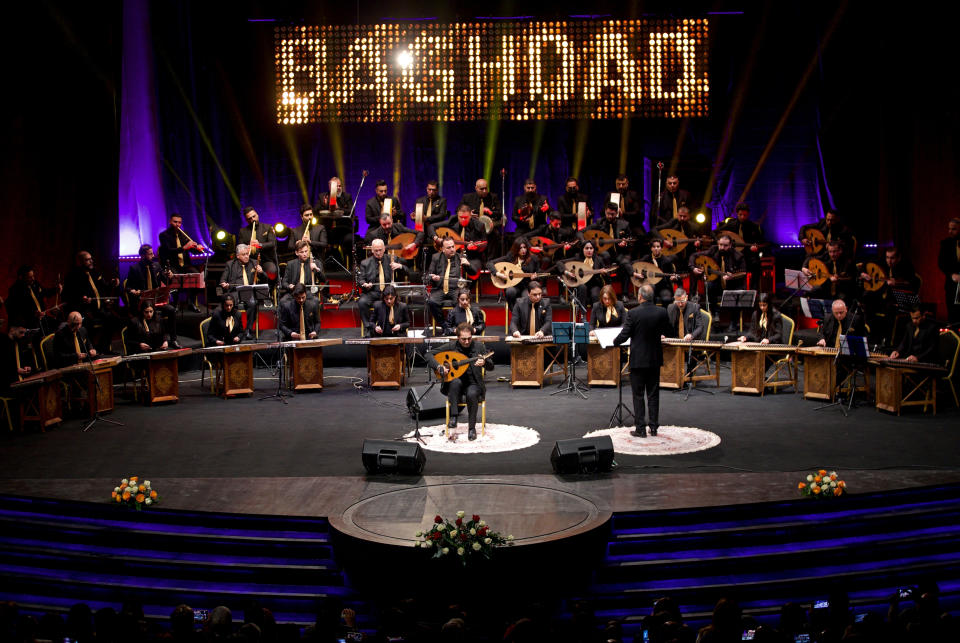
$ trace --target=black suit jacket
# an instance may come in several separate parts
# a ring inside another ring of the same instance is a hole
[[[394,272],[390,265],[391,261],[391,256],[385,253],[379,261],[372,255],[363,260],[360,265],[360,283],[370,283],[373,285],[368,289],[363,289],[363,292],[380,292],[379,279],[379,265],[382,265],[386,284],[394,281]],[[407,271],[406,267],[398,269],[406,275]]]
[[[827,347],[835,347],[838,330],[843,335],[850,334],[856,336],[865,336],[866,333],[862,316],[858,313],[855,318],[849,312],[842,322],[838,322],[832,313],[825,318],[818,331],[818,339],[824,339]]]
[[[181,247],[189,242],[186,236],[180,229],[173,226],[168,226],[168,228],[158,234],[159,242],[159,246],[157,250],[157,254],[160,261],[163,266],[172,268],[175,272],[179,272],[184,268],[191,266],[190,254],[190,250],[186,250]],[[177,248],[177,236],[180,240],[181,246]],[[183,266],[181,267],[179,259],[183,258]]]
[[[628,311],[622,330],[613,343],[619,344],[630,338],[630,353],[629,364],[631,369],[648,368],[659,368],[663,362],[663,356],[661,340],[661,335],[669,335],[671,331],[666,310],[648,301]]]
[[[16,326],[22,326],[26,328],[37,328],[39,323],[37,304],[38,302],[42,311],[46,306],[44,297],[56,294],[56,288],[43,289],[37,280],[30,287],[24,279],[19,279],[11,285],[5,304],[8,310],[9,327]],[[36,298],[36,304],[31,296],[31,290]]]
[[[626,312],[622,303],[618,301],[615,304],[615,308],[616,316],[611,316],[610,322],[606,322],[606,308],[600,300],[593,304],[590,320],[591,318],[591,328],[619,327],[623,325],[626,316]]]
[[[575,205],[577,203],[583,202],[587,204],[587,224],[591,223],[592,215],[592,210],[590,206],[588,195],[581,192],[573,196],[565,192],[558,197],[556,210],[561,214],[561,225],[576,230],[577,226],[577,219]]]
[[[257,223],[257,241],[263,246],[257,251],[251,247],[250,257],[261,262],[272,262],[278,266],[277,242],[275,234],[272,226],[265,224],[262,220]],[[252,224],[239,229],[236,239],[236,244],[250,244],[252,233]]]
[[[218,283],[227,283],[233,286],[243,285],[243,272],[247,273],[248,285],[252,285],[256,282],[261,283],[266,283],[266,275],[257,276],[256,268],[257,264],[256,260],[251,259],[245,265],[235,258],[226,263],[222,274]]]
[[[279,308],[278,325],[285,341],[292,340],[291,334],[300,331],[300,305],[292,298],[281,302]],[[304,318],[306,335],[315,332],[319,334],[321,327],[318,301],[308,298],[304,301]],[[307,336],[300,339],[307,339]]]
[[[685,334],[691,334],[693,340],[701,340],[705,339],[706,328],[700,308],[698,304],[688,301],[684,308],[684,326]],[[669,333],[664,334],[669,337],[678,337],[678,315],[680,310],[676,303],[671,303],[666,309],[671,330]]]
[[[674,218],[674,213],[673,204],[675,199],[678,208],[683,205],[691,206],[690,194],[687,190],[679,189],[672,193],[666,190],[662,192],[659,198],[659,208],[657,211],[658,220],[655,222],[651,221],[651,227],[665,223]]]
[[[411,323],[408,305],[398,301],[394,302],[394,321],[391,325],[388,320],[389,310],[382,300],[374,302],[374,304],[366,324],[368,337],[385,337],[404,336]],[[396,333],[392,330],[393,326],[398,324],[400,325],[400,329]],[[375,332],[375,327],[379,325],[383,332],[379,334]]]
[[[318,222],[316,225],[311,225],[308,235],[308,239],[314,257],[318,258],[322,258],[323,250],[328,246],[326,229],[324,225]],[[306,224],[302,224],[292,230],[288,242],[289,251],[295,251],[296,243],[302,239],[306,230]]]
[[[450,216],[445,197],[439,196],[432,200],[432,205],[428,206],[428,197],[425,195],[416,199],[415,204],[423,204],[424,230],[427,230],[431,226],[448,220]],[[431,213],[427,216],[428,208]],[[410,218],[413,219],[413,214]]]
[[[940,363],[938,342],[939,338],[939,325],[929,320],[921,320],[917,335],[913,336],[915,328],[912,324],[908,325],[904,336],[896,349],[901,359],[911,356],[915,356],[919,362]]]
[[[486,215],[492,218],[495,224],[499,224],[502,216],[502,210],[499,197],[495,192],[490,192],[482,198],[475,192],[471,192],[463,195],[460,204],[468,205],[475,214],[482,215],[487,213],[481,210],[481,202],[484,209],[490,209],[492,214]]]
[[[767,324],[765,332],[759,325],[760,315],[759,310],[755,310],[752,315],[750,323],[750,328],[746,335],[749,341],[758,342],[764,339],[768,339],[770,343],[776,344],[785,343],[787,338],[783,334],[783,322],[781,313],[773,308],[768,307],[767,320]]]
[[[940,241],[937,264],[939,269],[944,275],[944,287],[949,295],[955,295],[958,284],[952,281],[952,275],[956,273],[960,273],[960,259],[957,255],[957,248],[960,243],[960,238],[948,237]],[[948,302],[952,303],[953,299],[948,295]]]
[[[459,324],[466,321],[466,312],[458,305],[449,311],[444,324],[443,333],[446,335],[454,335]],[[475,304],[471,304],[470,307],[473,318],[472,328],[475,336],[481,335],[485,329],[485,322],[480,307]]]
[[[169,335],[164,332],[163,326],[155,314],[153,318],[147,324],[147,328],[144,327],[144,319],[137,315],[130,320],[125,335],[127,352],[131,354],[146,352],[140,347],[141,343],[149,344],[151,351],[162,350],[162,344],[169,340]]]
[[[518,233],[524,234],[528,234],[533,230],[547,224],[547,218],[550,208],[545,196],[538,194],[533,194],[530,199],[525,193],[515,198],[513,205],[512,218],[516,224]],[[524,209],[528,204],[532,205],[532,210],[530,214],[526,214]],[[528,221],[531,215],[534,220],[532,228]]]
[[[285,293],[292,291],[288,286],[299,284],[301,262],[298,257],[287,262],[285,272],[281,280],[281,288]],[[322,262],[320,258],[316,256],[313,261],[321,271],[319,272],[314,272],[308,262],[304,267],[304,284],[308,286],[326,282],[326,278],[322,270]],[[312,296],[308,289],[308,297]]]
[[[77,310],[85,314],[91,311],[96,311],[96,302],[83,303],[82,297],[86,296],[93,299],[95,295],[88,278],[88,272],[84,267],[76,266],[69,271],[64,281],[63,296],[68,312]],[[96,269],[90,272],[100,297],[114,296],[114,288],[108,284],[101,274]],[[101,310],[105,307],[106,303],[101,301]]]
[[[468,368],[467,372],[471,373],[473,380],[477,382],[481,390],[481,395],[485,396],[486,389],[481,368],[472,363],[478,357],[488,352],[484,344],[474,339],[471,343],[468,349],[464,349],[457,340],[442,345],[438,348],[428,354],[428,363],[431,369],[435,371],[439,365],[435,357],[437,353],[449,351],[454,351],[463,354],[467,357],[472,358],[472,361]],[[494,370],[494,364],[492,356],[485,360],[483,368],[490,370]],[[449,389],[449,382],[441,382],[441,392],[445,395]]]
[[[213,346],[217,340],[222,341],[227,345],[239,343],[238,341],[244,330],[240,311],[235,308],[229,315],[221,308],[213,313],[208,329],[206,340],[206,346]],[[228,317],[232,317],[234,322],[232,331],[228,331],[227,322]]]
[[[509,328],[511,334],[517,331],[526,336],[529,332],[531,302],[526,296],[516,301],[512,313]],[[548,297],[543,297],[535,306],[536,319],[535,324],[535,330],[542,331],[545,336],[552,336],[552,310]]]
[[[67,323],[63,323],[54,335],[53,348],[58,367],[63,367],[76,364],[78,360],[72,329]],[[82,353],[88,353],[92,347],[89,341],[86,328],[82,326],[77,330],[77,336]]]
[[[379,221],[384,203],[374,196],[365,203],[365,218],[370,226],[379,226]],[[394,222],[398,222],[405,221],[406,216],[402,207],[399,197],[393,196],[388,194],[386,198],[392,199],[391,206],[391,214]]]
[[[353,204],[352,197],[347,193],[342,191],[336,198],[336,205],[331,208],[330,201],[330,197],[329,192],[321,192],[318,198],[318,202],[314,207],[314,212],[317,213],[329,211],[334,212],[339,210],[346,214],[350,214]]]
[[[368,245],[375,239],[380,239],[387,245],[391,238],[400,234],[411,233],[415,235],[415,243],[422,244],[424,239],[424,232],[411,229],[400,223],[394,221],[389,231],[385,231],[380,225],[378,220],[377,226],[369,228],[365,236],[365,244]]]
[[[443,287],[442,279],[445,273],[448,261],[444,252],[437,252],[432,256],[429,268],[423,273],[424,283],[442,291]],[[473,270],[471,266],[461,264],[461,253],[457,252],[449,261],[451,265],[450,270],[450,282],[448,285],[448,291],[452,293],[456,291],[457,287],[457,282],[461,275],[465,276],[473,274]],[[441,276],[441,281],[435,282],[429,278],[429,274],[435,274]]]

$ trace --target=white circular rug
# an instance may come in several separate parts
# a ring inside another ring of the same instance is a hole
[[[424,442],[423,448],[430,451],[453,453],[488,453],[510,451],[531,447],[541,440],[538,432],[530,428],[520,426],[488,423],[484,435],[478,422],[476,429],[478,438],[473,441],[468,440],[468,430],[467,423],[458,423],[458,427],[450,432],[451,439],[446,438],[443,425],[421,427],[420,431]],[[414,441],[412,431],[403,436],[408,441]]]
[[[649,435],[645,438],[639,438],[629,434],[636,427],[616,427],[589,432],[584,437],[592,437],[608,435],[612,438],[615,453],[650,456],[674,455],[707,450],[720,444],[721,438],[717,434],[692,427],[682,427],[662,424],[659,428],[657,437]]]

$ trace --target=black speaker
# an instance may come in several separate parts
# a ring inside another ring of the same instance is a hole
[[[419,443],[413,442],[382,440],[364,440],[363,444],[362,459],[365,469],[370,473],[391,473],[420,474],[424,467],[426,458],[424,452]]]
[[[436,385],[424,395],[424,389],[423,387],[411,387],[408,391],[406,398],[406,406],[411,417],[416,417],[415,406],[417,400],[423,394],[423,398],[420,401],[420,419],[439,417],[445,417],[445,406],[447,398],[440,391],[440,386]]]
[[[551,462],[555,473],[584,473],[607,472],[612,469],[614,452],[611,436],[605,435],[591,438],[561,440],[556,442],[551,454]]]

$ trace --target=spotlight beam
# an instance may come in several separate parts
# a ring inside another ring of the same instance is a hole
[[[281,126],[286,149],[290,158],[291,164],[298,182],[303,200],[302,203],[310,203],[309,194],[302,169],[298,152],[291,126]]]
[[[590,121],[586,119],[580,119],[577,123],[574,141],[574,152],[572,166],[571,176],[579,177],[585,152],[588,135]]]
[[[542,143],[545,127],[545,122],[542,120],[537,120],[534,126],[533,138],[531,152],[531,158],[529,171],[527,177],[533,178],[535,175],[538,162],[539,153]]]

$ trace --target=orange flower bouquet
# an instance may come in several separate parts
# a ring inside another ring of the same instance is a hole
[[[121,506],[140,511],[145,507],[150,506],[159,502],[159,497],[157,491],[152,488],[150,480],[140,481],[138,476],[131,476],[129,479],[125,478],[120,481],[120,485],[114,488],[111,494],[112,501]]]
[[[845,482],[839,478],[835,471],[829,473],[825,470],[821,469],[806,476],[805,480],[798,482],[798,489],[801,495],[816,498],[825,498],[839,497],[847,493],[847,488]]]

